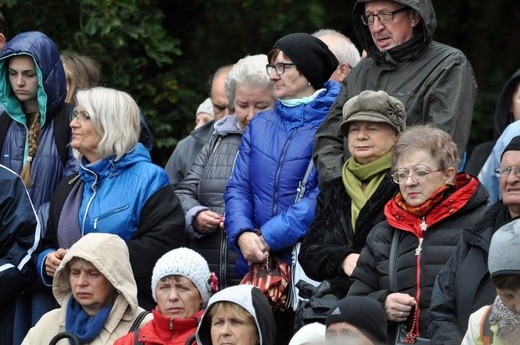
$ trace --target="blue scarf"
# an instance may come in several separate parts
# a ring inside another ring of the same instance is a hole
[[[108,305],[99,311],[96,315],[91,317],[85,312],[80,304],[72,297],[71,297],[67,306],[66,319],[66,331],[72,333],[77,336],[81,344],[89,342],[98,336],[103,328],[113,306],[113,304]]]

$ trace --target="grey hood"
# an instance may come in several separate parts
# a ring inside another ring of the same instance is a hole
[[[210,332],[211,326],[211,319],[209,315],[209,311],[216,302],[225,301],[232,302],[242,307],[250,313],[255,320],[257,329],[259,334],[259,345],[270,345],[274,344],[276,328],[273,315],[268,302],[259,289],[251,285],[237,285],[225,289],[217,293],[209,299],[208,305],[203,315],[196,334],[198,344],[207,345],[212,345]]]
[[[435,13],[431,0],[393,0],[396,2],[409,7],[416,11],[421,17],[421,22],[414,30],[414,37],[410,40],[387,51],[381,52],[373,41],[368,26],[364,25],[361,20],[361,16],[364,12],[365,3],[373,0],[357,0],[353,10],[353,26],[358,40],[363,49],[367,51],[369,57],[373,58],[377,62],[392,60],[402,60],[415,59],[419,54],[433,39],[437,24]]]

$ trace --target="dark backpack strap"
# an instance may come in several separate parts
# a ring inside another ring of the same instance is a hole
[[[491,330],[490,317],[491,313],[492,305],[490,305],[482,317],[480,324],[480,337],[483,344],[484,345],[489,345],[493,344],[493,333]]]
[[[389,257],[389,265],[388,276],[390,288],[391,292],[398,292],[397,275],[397,250],[399,238],[399,233],[397,229],[394,229],[394,232],[391,245]]]
[[[0,151],[1,151],[8,129],[12,121],[12,118],[4,111],[0,116]]]
[[[150,311],[142,311],[135,320],[130,329],[129,328],[129,332],[131,332],[137,330],[144,319],[149,313],[150,315]],[[139,332],[135,332],[136,334]]]
[[[196,333],[195,333],[187,339],[185,343],[185,345],[191,345],[195,343],[196,345]]]
[[[67,147],[70,142],[70,119],[69,114],[74,110],[74,104],[64,103],[61,109],[54,118],[54,133],[56,146],[63,165],[64,166],[66,165],[68,158],[68,149]]]
[[[139,331],[137,330],[135,331],[134,332],[134,345],[141,345],[143,344],[138,341],[138,339]]]

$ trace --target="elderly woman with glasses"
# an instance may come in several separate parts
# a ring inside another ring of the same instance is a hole
[[[249,263],[264,262],[270,253],[290,263],[292,245],[305,236],[313,218],[318,190],[316,169],[312,169],[307,182],[306,193],[299,202],[295,202],[298,187],[308,169],[314,144],[314,134],[326,116],[340,90],[339,84],[328,80],[339,63],[325,43],[309,34],[293,33],[279,39],[268,54],[267,72],[274,86],[274,94],[277,99],[273,109],[260,112],[252,120],[244,133],[232,175],[224,195],[225,203],[225,224],[230,248],[239,255],[234,268],[239,277],[243,277],[250,269]],[[276,311],[275,316],[277,327],[277,343],[287,344],[292,336],[292,312]]]
[[[118,235],[127,243],[133,272],[137,281],[139,305],[150,310],[155,304],[148,288],[154,264],[161,255],[184,244],[184,216],[179,200],[175,194],[165,171],[152,163],[149,153],[138,140],[140,131],[139,108],[131,96],[124,92],[108,88],[96,87],[88,90],[78,92],[76,96],[77,107],[71,116],[70,127],[72,131],[71,148],[79,166],[79,173],[71,176],[60,183],[51,201],[47,231],[43,240],[43,250],[38,257],[37,268],[44,283],[50,285],[56,270],[70,246],[88,233],[109,233]]]
[[[376,226],[369,234],[366,247],[362,250],[352,277],[354,281],[348,295],[364,295],[372,297],[381,302],[384,307],[389,323],[389,340],[395,340],[396,323],[409,340],[419,337],[428,338],[429,310],[433,285],[437,274],[450,257],[456,246],[464,228],[470,227],[478,221],[487,209],[487,193],[476,178],[462,172],[458,174],[459,158],[457,147],[448,133],[431,125],[420,125],[404,131],[398,138],[393,148],[393,181],[399,185],[399,191],[385,206],[384,212],[386,220]]]

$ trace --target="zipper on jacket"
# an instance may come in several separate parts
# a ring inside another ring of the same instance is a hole
[[[110,211],[103,214],[99,216],[94,218],[94,226],[93,224],[94,230],[97,230],[97,224],[99,220],[116,213],[129,208],[129,206],[127,205]]]
[[[95,176],[95,180],[91,187],[93,193],[87,204],[82,222],[81,231],[82,236],[86,235],[85,234],[85,226],[87,215],[93,200],[95,197],[97,193],[97,185],[98,177],[96,173],[95,173],[91,170],[85,168],[85,170],[89,171],[91,173]]]
[[[282,153],[278,162],[278,166],[275,177],[274,192],[275,192],[273,200],[273,208],[272,215],[276,215],[277,214],[278,202],[277,203],[278,197],[278,189],[279,181],[282,165],[282,163],[285,157],[289,144],[291,143],[296,130],[292,130],[289,137],[285,143]]]
[[[169,322],[169,326],[170,330],[173,330],[174,326],[174,322],[173,318],[170,318]]]

